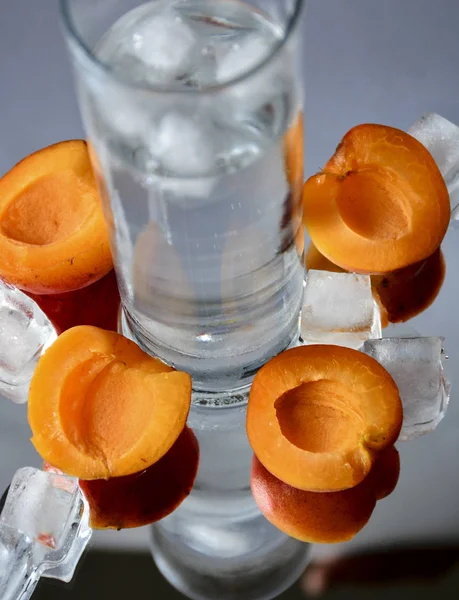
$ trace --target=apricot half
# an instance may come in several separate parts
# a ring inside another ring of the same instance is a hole
[[[84,287],[106,275],[113,267],[104,215],[90,162],[86,142],[79,140],[73,140],[59,143],[36,152],[20,162],[0,179],[0,277],[23,290],[39,294],[66,292]]]
[[[389,495],[395,488],[399,478],[400,466],[398,451],[392,446],[383,450],[367,478],[358,485],[348,490],[322,493],[303,491],[293,488],[275,477],[254,457],[251,476],[251,487],[254,498],[261,511],[270,522],[288,535],[305,542],[316,543],[338,543],[350,540],[368,523],[377,501]]]
[[[89,503],[90,511],[90,526],[96,529],[118,529],[138,527],[154,523],[172,513],[191,492],[197,473],[199,462],[199,448],[197,440],[191,429],[185,428],[169,451],[156,463],[139,473],[107,480],[80,481],[80,487]]]
[[[405,132],[381,125],[363,124],[353,128],[345,136],[322,172],[310,178],[303,188],[304,223],[314,244],[325,257],[346,270],[365,273],[383,273],[402,268],[427,258],[440,246],[446,232],[450,218],[449,195],[443,178],[433,158],[422,144]]]
[[[264,467],[280,480],[298,489],[319,492],[344,490],[355,486],[367,476],[379,453],[398,439],[402,423],[402,406],[397,387],[390,375],[378,362],[360,352],[343,347],[328,345],[310,345],[285,351],[264,365],[256,375],[250,393],[247,416],[247,433],[253,451]]]
[[[89,480],[124,476],[139,472],[159,460],[172,446],[185,426],[191,402],[191,379],[189,375],[175,371],[160,361],[144,353],[136,344],[116,333],[88,326],[74,327],[62,334],[40,359],[30,385],[28,415],[33,435],[32,442],[43,459],[69,475]]]

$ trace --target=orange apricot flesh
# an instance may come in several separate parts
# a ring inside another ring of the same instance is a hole
[[[95,529],[118,529],[138,527],[152,524],[164,518],[173,512],[191,492],[197,473],[199,462],[199,448],[197,440],[191,429],[185,428],[169,451],[158,461],[139,473],[107,480],[79,481],[80,487],[90,506],[90,526]]]
[[[254,498],[262,514],[275,526],[288,535],[304,542],[315,543],[338,543],[349,541],[368,523],[378,500],[392,493],[398,481],[400,468],[398,452],[392,446],[382,451],[368,477],[355,487],[344,491],[319,493],[299,490],[286,484],[274,476],[254,457],[251,475],[251,487]]]
[[[36,152],[21,161],[0,179],[0,277],[23,290],[37,294],[60,293],[82,288],[106,275],[113,267],[107,230],[102,207],[90,162],[86,143],[80,139],[59,143]]]
[[[410,135],[398,129],[374,124],[363,124],[353,128],[345,136],[322,172],[311,177],[303,188],[304,223],[314,244],[326,258],[346,270],[364,273],[383,273],[402,268],[427,258],[439,247],[445,235],[450,219],[450,206],[447,188],[435,161],[425,147]]]
[[[158,461],[172,446],[185,426],[191,402],[191,379],[189,375],[175,370],[145,353],[133,342],[116,333],[89,326],[79,326],[71,329],[62,334],[40,359],[32,380],[29,393],[28,416],[33,435],[32,442],[43,459],[68,474],[87,480],[119,477],[136,473]]]
[[[328,345],[311,345],[285,351],[264,365],[256,375],[250,393],[247,416],[247,433],[253,451],[262,464],[276,477],[287,484],[301,490],[320,492],[340,491],[354,487],[367,476],[379,453],[398,439],[404,415],[398,389],[392,378],[380,364],[363,353],[343,347]]]

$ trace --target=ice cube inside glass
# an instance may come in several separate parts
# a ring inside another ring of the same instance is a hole
[[[389,338],[366,341],[363,348],[364,352],[376,359],[392,376],[399,389],[404,411],[404,419],[400,439],[405,441],[419,436],[434,430],[445,415],[449,400],[450,386],[445,377],[442,363],[443,351],[443,337],[418,337],[416,338]]]
[[[310,270],[307,275],[301,321],[301,333],[303,340],[306,344],[312,343],[335,344],[356,349],[361,348],[366,339],[381,338],[381,322],[379,308],[373,297],[370,276],[351,273],[339,273],[317,270]]]

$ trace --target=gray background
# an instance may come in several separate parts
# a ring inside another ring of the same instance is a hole
[[[434,111],[459,124],[459,0],[309,0],[304,29],[304,46],[306,98],[306,171],[308,175],[318,169],[332,153],[341,136],[353,125],[367,120],[406,128],[425,111]],[[379,504],[370,524],[354,542],[345,546],[315,549],[320,553],[335,553],[358,547],[376,546],[386,542],[409,542],[459,539],[459,378],[457,366],[459,327],[456,310],[459,287],[457,274],[459,243],[457,231],[451,231],[444,245],[448,260],[448,277],[439,299],[434,307],[416,320],[413,326],[423,333],[445,335],[449,338],[450,371],[456,384],[448,417],[434,434],[402,446],[402,477],[398,488],[391,498]],[[83,135],[74,94],[69,64],[60,30],[56,0],[0,0],[0,174],[25,155],[50,143]],[[17,467],[39,462],[30,443],[25,408],[16,406],[0,398],[0,488],[5,488]],[[148,538],[146,530],[96,535],[96,545],[142,549],[147,547]]]

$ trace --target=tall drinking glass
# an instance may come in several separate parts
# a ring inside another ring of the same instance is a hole
[[[301,223],[301,189],[303,181],[303,135],[301,82],[297,67],[297,32],[304,2],[298,0],[156,0],[146,3],[135,0],[61,0],[63,18],[74,67],[80,106],[105,207],[123,307],[123,331],[146,350],[193,376],[193,407],[189,418],[201,445],[201,464],[194,492],[179,510],[154,529],[154,552],[159,567],[175,585],[193,597],[233,597],[236,587],[243,598],[269,598],[290,583],[304,565],[307,549],[271,527],[256,510],[248,487],[251,455],[244,428],[245,408],[252,378],[259,368],[276,354],[297,343],[303,288],[303,229]]]

